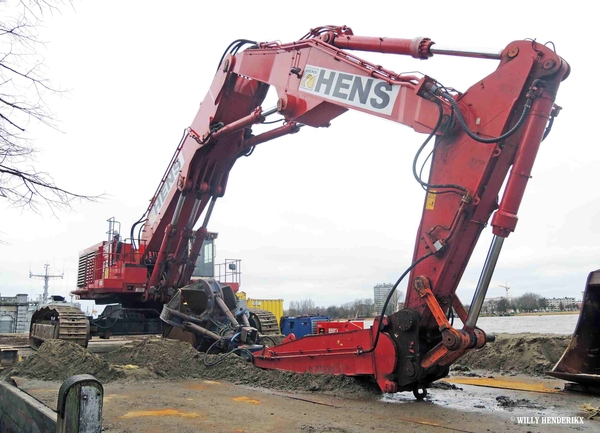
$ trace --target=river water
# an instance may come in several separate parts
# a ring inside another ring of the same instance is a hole
[[[567,315],[549,315],[527,316],[487,317],[480,317],[476,325],[487,333],[505,333],[514,334],[527,332],[532,333],[563,334],[572,334],[575,329],[579,316],[578,314],[571,314]],[[454,324],[454,328],[462,328],[462,324],[459,319],[455,319]],[[368,318],[365,322],[365,327],[371,326],[373,321]]]

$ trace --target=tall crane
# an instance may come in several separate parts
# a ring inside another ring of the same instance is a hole
[[[64,272],[60,274],[54,275],[49,275],[48,270],[50,265],[45,263],[45,274],[33,274],[30,270],[29,275],[30,278],[39,278],[44,279],[44,289],[42,299],[44,303],[48,301],[49,287],[49,280],[54,278],[58,278],[63,279],[64,275]]]
[[[510,296],[509,294],[510,286],[509,288],[508,283],[505,283],[505,285],[501,285],[499,286],[505,289],[505,296],[507,300],[510,300]]]

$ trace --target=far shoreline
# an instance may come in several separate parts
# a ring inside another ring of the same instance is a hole
[[[563,311],[561,312],[542,312],[522,313],[517,313],[513,315],[515,316],[528,316],[549,315],[567,315],[580,314],[580,311]]]
[[[540,316],[563,315],[579,315],[581,311],[555,311],[553,312],[540,312],[522,313],[518,313],[502,315],[496,315],[482,314],[478,317],[483,318],[507,317],[524,316]],[[367,320],[374,320],[374,318],[370,317],[368,318],[346,319],[331,319],[337,321],[353,321],[357,322]]]
[[[481,318],[486,317],[484,318],[497,317],[505,317],[528,316],[541,316],[564,315],[579,315],[581,311],[564,311],[562,312],[537,312],[523,313],[519,313],[500,315],[481,314],[479,317]]]

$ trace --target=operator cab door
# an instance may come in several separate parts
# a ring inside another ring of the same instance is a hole
[[[214,278],[214,239],[208,237],[203,243],[200,253],[196,261],[195,268],[192,274],[192,277]]]

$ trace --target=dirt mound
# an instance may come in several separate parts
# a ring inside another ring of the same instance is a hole
[[[547,371],[551,370],[562,355],[570,341],[570,336],[565,335],[533,334],[526,333],[522,334],[497,334],[495,342],[486,344],[483,349],[471,352],[461,358],[453,369],[455,371],[465,371],[465,367],[476,369],[517,373],[538,374],[543,374]]]
[[[365,396],[378,392],[375,385],[356,378],[328,375],[303,374],[270,370],[263,370],[254,366],[240,357],[232,354],[223,358],[219,355],[209,355],[206,361],[210,364],[222,359],[217,365],[207,367],[204,363],[204,354],[194,350],[190,344],[175,340],[149,339],[130,343],[105,355],[104,359],[114,365],[129,366],[124,369],[130,379],[143,378],[165,378],[169,379],[200,378],[211,380],[224,380],[231,383],[282,390],[316,391],[330,393]],[[140,369],[131,368],[137,365]]]
[[[198,363],[200,354],[189,344],[177,340],[161,339],[144,339],[126,344],[116,350],[103,355],[103,359],[109,363],[118,366],[133,365],[146,368],[154,377],[162,377],[174,379],[179,378],[196,377],[196,364]]]
[[[101,381],[105,382],[123,377],[123,373],[111,367],[108,362],[78,345],[67,341],[57,340],[48,340],[43,343],[35,354],[27,358],[21,363],[12,368],[7,374],[13,376],[33,377],[38,379],[62,381],[75,374],[91,374]]]

